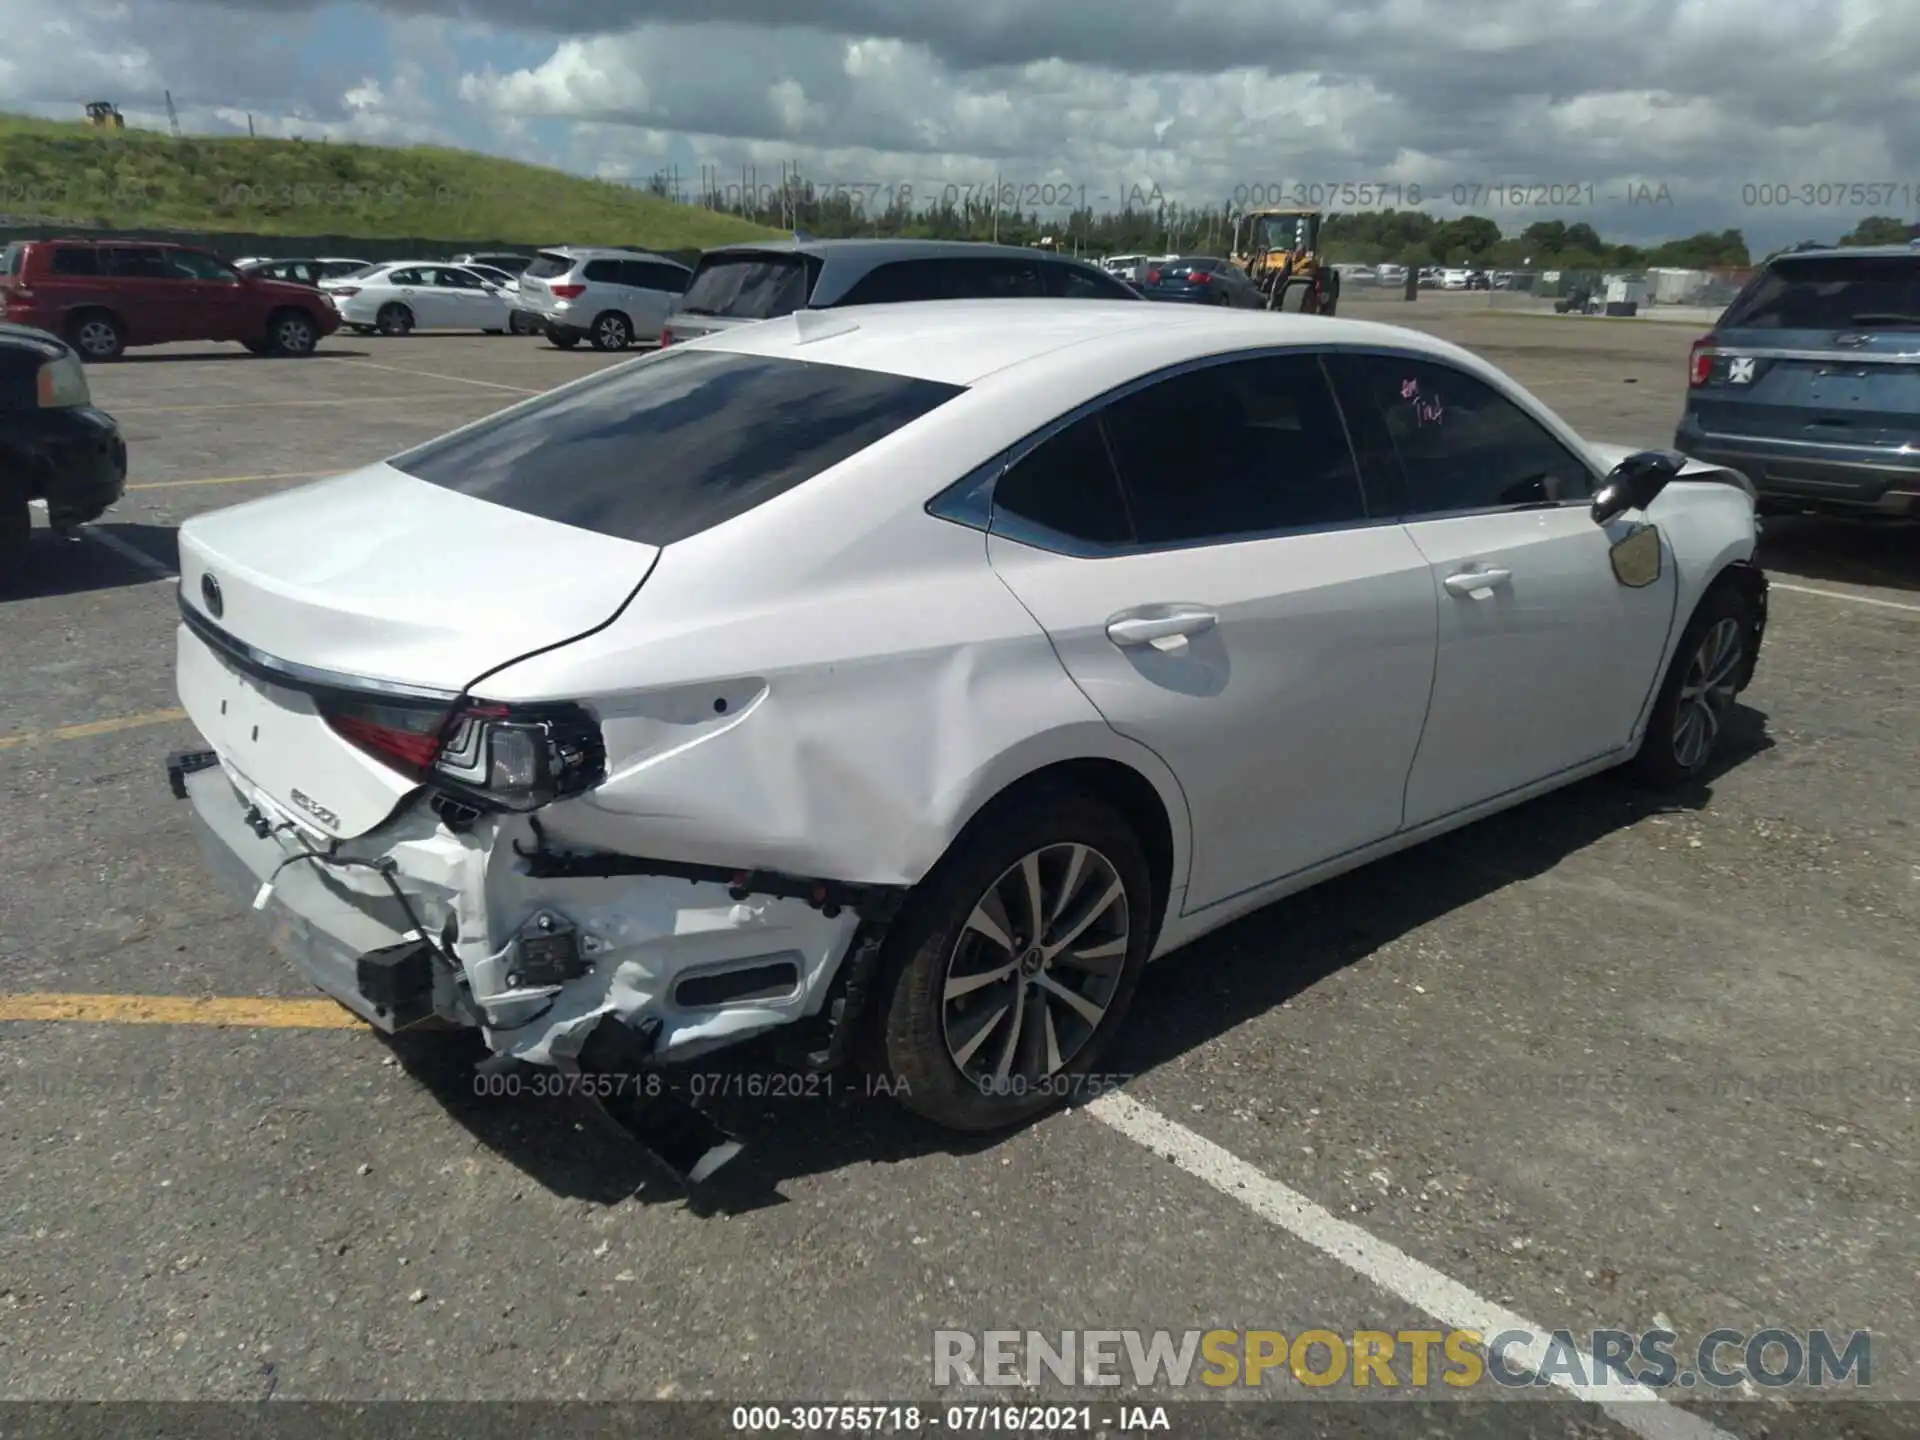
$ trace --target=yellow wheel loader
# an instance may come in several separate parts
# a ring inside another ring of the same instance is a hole
[[[1324,211],[1304,208],[1258,208],[1241,213],[1235,220],[1231,259],[1260,288],[1269,309],[1332,316],[1339,297],[1339,274],[1325,259],[1320,246]]]

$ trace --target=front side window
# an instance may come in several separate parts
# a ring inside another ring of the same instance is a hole
[[[1591,499],[1594,481],[1586,465],[1538,422],[1485,383],[1447,365],[1413,357],[1368,356],[1359,363],[1367,396],[1382,419],[1405,486],[1400,512],[1407,518],[1464,511],[1555,504]]]
[[[417,478],[516,511],[622,539],[662,546],[707,530],[819,475],[962,393],[961,387],[891,374],[780,358],[674,349],[519,404],[481,423],[400,455],[389,463]]]

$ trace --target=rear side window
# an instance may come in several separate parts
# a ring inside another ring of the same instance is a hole
[[[729,254],[703,258],[684,294],[681,309],[683,313],[755,320],[778,318],[804,307],[811,292],[811,274],[804,256],[784,254]]]
[[[625,283],[636,288],[660,291],[677,295],[685,291],[691,273],[678,267],[647,261],[622,262],[627,276]]]
[[[1134,538],[1116,471],[1103,436],[1099,415],[1090,414],[1062,429],[1009,468],[993,486],[993,531],[1021,540],[1024,527],[1033,526],[1054,536],[1101,545],[1126,545]],[[1009,518],[1025,524],[1007,524]]]
[[[1059,264],[1047,264],[1051,292],[1061,298],[1134,300],[1138,298],[1135,293],[1115,278],[1090,266]]]
[[[183,273],[170,264],[163,251],[141,247],[114,248],[107,252],[107,271],[117,278],[165,279],[169,280],[186,278]]]
[[[613,259],[596,259],[588,262],[584,271],[585,280],[596,283],[623,284],[627,283],[624,262]]]
[[[613,537],[661,546],[698,534],[809,480],[962,393],[961,387],[883,373],[785,359],[693,350],[673,350],[545,395],[393,459],[393,466],[419,479],[514,510]]]
[[[424,271],[413,269],[405,269],[389,272],[385,278],[385,283],[396,286],[415,286],[427,284]]]
[[[1781,329],[1920,328],[1920,257],[1890,256],[1886,257],[1826,257],[1776,261],[1729,307],[1716,329]]]
[[[1104,411],[1109,440],[1121,473],[1139,544],[1177,544],[1364,520],[1367,513],[1356,466],[1333,394],[1316,356],[1292,355],[1242,359],[1179,374],[1118,399]]]
[[[571,256],[549,252],[540,252],[523,272],[526,276],[539,279],[551,279],[567,274],[574,266],[576,262]]]
[[[94,248],[70,247],[54,247],[49,268],[53,275],[93,276],[102,273],[99,261],[100,252]]]

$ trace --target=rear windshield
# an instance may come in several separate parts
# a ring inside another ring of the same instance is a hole
[[[1800,329],[1828,330],[1865,327],[1920,328],[1920,257],[1891,256],[1883,257],[1828,257],[1775,261],[1728,309],[1717,328]]]
[[[707,257],[700,262],[678,308],[681,313],[758,320],[779,318],[805,306],[811,289],[806,261],[802,256],[758,254]]]
[[[796,360],[687,349],[670,350],[527,402],[471,427],[396,457],[389,463],[415,478],[541,518],[640,543],[663,546],[707,530],[807,481],[960,394],[962,388],[913,378]]]
[[[573,257],[547,252],[542,252],[525,268],[524,275],[538,279],[545,279],[557,277],[568,273],[577,262]]]

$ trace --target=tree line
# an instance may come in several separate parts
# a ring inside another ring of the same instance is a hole
[[[653,193],[732,213],[772,228],[803,231],[819,238],[883,236],[1028,244],[1051,239],[1062,249],[1090,255],[1141,253],[1227,253],[1233,241],[1233,217],[1223,209],[1161,203],[1101,213],[1086,207],[1051,216],[996,206],[985,196],[945,197],[918,205],[889,194],[866,196],[790,178],[744,202],[736,196],[682,195],[664,173],[646,184]],[[1741,229],[1705,231],[1646,247],[1607,241],[1588,221],[1539,220],[1510,236],[1491,218],[1473,214],[1445,220],[1414,208],[1328,214],[1323,230],[1324,247],[1333,262],[1577,270],[1634,269],[1661,266],[1695,269],[1746,268],[1768,257],[1754,255]],[[1837,240],[1844,245],[1906,243],[1916,228],[1898,217],[1872,215]]]

